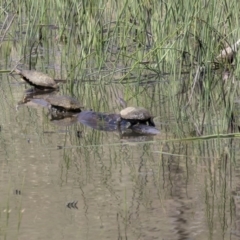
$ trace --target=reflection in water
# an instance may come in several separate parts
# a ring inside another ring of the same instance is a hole
[[[76,114],[75,116],[73,115],[69,115],[71,116],[66,117],[68,116],[64,117],[58,118],[51,118],[51,123],[55,124],[55,125],[63,127],[62,126],[68,127],[66,126],[71,126],[71,125],[76,123],[77,122],[77,118]]]
[[[98,114],[92,111],[85,111],[74,118],[49,121],[42,109],[46,107],[44,99],[31,99],[31,103],[39,107],[20,107],[17,113],[11,114],[11,108],[3,106],[10,114],[1,115],[1,152],[2,172],[0,185],[2,196],[0,202],[2,207],[1,226],[5,231],[9,239],[15,239],[17,235],[21,239],[36,238],[45,239],[122,239],[223,239],[231,239],[228,234],[233,227],[232,222],[238,227],[238,208],[236,207],[236,223],[230,213],[232,212],[230,199],[233,186],[236,185],[236,193],[239,180],[238,171],[239,153],[227,158],[223,153],[223,149],[227,153],[226,147],[228,140],[214,139],[206,141],[184,142],[164,142],[166,137],[163,132],[160,140],[153,136],[136,136],[123,132],[119,139],[119,134],[113,134],[108,131],[116,131],[117,114]],[[239,142],[237,138],[233,144],[229,148],[238,152]],[[68,126],[68,131],[56,131],[59,125]],[[21,189],[21,194],[16,195],[16,189]],[[234,197],[236,203],[238,198],[237,193]],[[236,230],[234,236],[239,235]],[[7,222],[9,229],[5,227]],[[95,131],[99,129],[104,131]]]
[[[142,124],[138,124],[133,126],[132,125],[131,130],[135,133],[142,134],[155,135],[160,134],[160,132],[157,128],[150,126]]]
[[[46,99],[50,96],[53,96],[57,93],[55,92],[49,92],[43,91],[45,92],[40,91],[42,92],[29,92],[25,93],[21,100],[18,103],[18,105],[23,105],[32,106],[32,104],[37,105],[43,107],[48,107],[49,103],[44,99]]]
[[[184,240],[185,239],[189,239],[188,220],[187,212],[191,211],[191,207],[190,203],[187,199],[186,192],[185,180],[184,175],[184,170],[180,163],[180,159],[176,157],[177,158],[169,158],[168,161],[169,175],[173,188],[171,189],[171,193],[173,202],[171,205],[170,215],[169,217],[173,219],[174,224],[173,227],[176,231],[176,239],[180,239]]]
[[[239,179],[237,170],[239,159],[238,151],[239,141],[235,139],[235,144],[229,145],[229,149],[235,149],[236,154],[227,158],[223,151],[227,152],[228,140],[216,139],[206,141],[184,142],[165,142],[166,137],[164,132],[156,137],[152,135],[144,136],[137,134],[138,128],[148,131],[157,131],[148,126],[134,125],[135,133],[123,127],[124,131],[118,132],[117,125],[118,114],[98,113],[91,111],[84,111],[77,116],[49,121],[44,108],[49,107],[43,97],[35,96],[16,112],[11,115],[11,108],[3,106],[7,114],[1,116],[1,140],[2,182],[0,186],[2,194],[1,203],[3,213],[12,210],[9,216],[2,214],[2,228],[8,223],[10,227],[6,231],[9,239],[14,239],[18,235],[20,240],[35,236],[42,239],[94,239],[98,238],[107,239],[123,238],[128,239],[211,239],[230,239],[239,235],[238,198],[238,185]],[[234,197],[236,221],[232,215],[232,191],[233,187],[236,193]],[[67,131],[56,131],[60,126],[68,126]],[[20,189],[22,194],[16,194],[16,189]],[[18,231],[18,220],[21,224]],[[9,189],[14,190],[14,194]]]

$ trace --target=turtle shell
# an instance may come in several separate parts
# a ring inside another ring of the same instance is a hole
[[[34,87],[44,88],[57,89],[58,87],[58,86],[54,79],[47,75],[41,72],[30,70],[23,70],[15,69],[15,72],[20,75],[21,75],[23,79],[31,85],[36,86]]]
[[[65,109],[69,111],[81,111],[82,106],[83,107],[77,99],[67,96],[50,96],[46,98],[46,100],[47,102],[52,105],[52,107]]]
[[[121,118],[125,119],[134,120],[146,120],[152,117],[152,116],[148,110],[142,107],[128,107],[120,111]]]

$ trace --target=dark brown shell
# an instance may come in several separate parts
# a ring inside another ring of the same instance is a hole
[[[134,120],[146,120],[152,117],[152,116],[148,110],[142,107],[128,107],[120,111],[121,118],[125,119]]]
[[[63,108],[67,110],[71,110],[76,111],[74,110],[79,110],[83,107],[80,103],[79,101],[74,98],[67,96],[50,96],[46,98],[46,101],[52,105],[52,106],[57,108],[58,107]]]
[[[48,88],[57,89],[58,87],[58,86],[54,79],[47,75],[41,72],[39,72],[31,70],[23,70],[15,69],[15,72],[20,75],[21,75],[23,79],[31,85],[36,86],[34,87],[44,88]]]

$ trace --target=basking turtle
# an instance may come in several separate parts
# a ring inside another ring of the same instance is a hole
[[[138,124],[142,124],[146,125],[148,123],[149,126],[151,126],[155,127],[155,123],[153,121],[153,117],[148,110],[142,107],[127,107],[127,103],[123,98],[119,97],[118,96],[118,101],[123,108],[124,108],[120,113],[120,117],[118,120],[119,124],[120,123],[123,121],[128,121],[130,124],[131,125],[127,128],[131,128],[135,125]]]
[[[120,117],[119,121],[124,120],[130,121],[131,125],[130,127],[138,123],[141,124],[147,124],[147,122],[149,126],[151,126],[155,127],[155,123],[153,121],[153,117],[148,110],[142,107],[128,107],[120,111]]]
[[[50,108],[53,109],[55,109],[60,112],[74,112],[78,113],[81,112],[81,108],[83,108],[83,106],[74,98],[67,96],[50,96],[45,99],[50,105]]]
[[[31,70],[21,70],[16,68],[14,71],[18,74],[29,84],[33,86],[37,89],[44,90],[53,90],[58,89],[58,86],[54,79],[45,74],[44,73]]]
[[[216,58],[217,62],[226,63],[227,63],[231,64],[234,60],[236,56],[236,54],[240,46],[240,39],[238,39],[237,42],[236,41],[233,45],[229,45],[229,43],[221,52]]]

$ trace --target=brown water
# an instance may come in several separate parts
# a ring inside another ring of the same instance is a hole
[[[0,118],[1,124],[1,179],[0,184],[1,194],[0,203],[1,237],[7,239],[190,239],[236,239],[240,236],[239,227],[239,155],[239,139],[225,139],[190,142],[164,142],[169,136],[164,127],[168,124],[157,117],[156,123],[158,128],[162,128],[161,135],[137,139],[133,138],[121,139],[117,132],[106,132],[94,130],[77,122],[70,126],[59,126],[48,120],[47,110],[40,106],[21,106],[16,109],[17,102],[21,99],[24,85],[12,84],[16,81],[2,74],[2,89],[11,89],[11,93],[7,90],[2,92],[1,99],[2,113]],[[77,131],[81,131],[81,137],[77,137]]]

